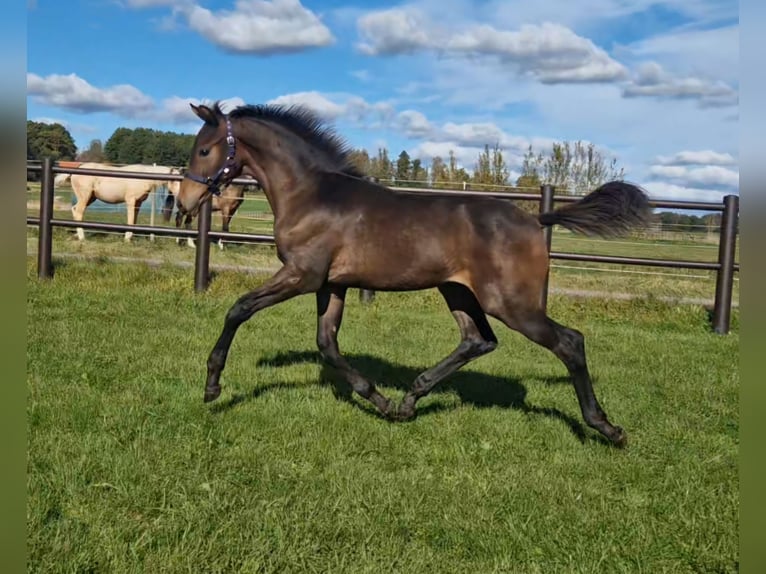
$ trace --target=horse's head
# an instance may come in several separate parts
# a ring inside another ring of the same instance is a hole
[[[178,205],[186,212],[195,212],[200,202],[210,194],[220,195],[220,187],[227,184],[242,172],[242,164],[237,158],[236,141],[233,135],[231,123],[228,117],[224,115],[217,104],[213,108],[203,105],[198,106],[191,104],[192,111],[205,122],[195,138],[189,164],[177,195]]]

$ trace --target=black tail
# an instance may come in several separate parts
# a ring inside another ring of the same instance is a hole
[[[165,202],[162,211],[164,221],[166,222],[170,221],[171,216],[174,204],[175,198],[172,194],[168,193],[165,199]]]
[[[648,223],[650,212],[647,194],[640,187],[621,181],[612,181],[604,184],[575,203],[568,204],[552,212],[541,214],[537,217],[542,225],[549,226],[557,224],[579,233],[604,237],[613,237],[625,234],[633,228]]]

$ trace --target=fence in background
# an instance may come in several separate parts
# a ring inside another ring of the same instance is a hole
[[[252,244],[274,244],[274,237],[270,235],[235,233],[211,230],[211,203],[207,200],[200,205],[197,231],[164,227],[102,223],[57,219],[53,217],[54,179],[56,173],[66,173],[174,181],[182,180],[183,175],[127,173],[114,170],[97,170],[56,166],[50,158],[45,158],[41,165],[27,164],[27,171],[41,173],[40,206],[39,217],[27,217],[27,224],[39,227],[38,250],[38,277],[45,279],[53,277],[52,253],[52,227],[77,228],[117,232],[131,231],[162,236],[196,239],[194,285],[197,292],[206,290],[210,281],[210,241],[220,239]],[[740,271],[735,259],[739,212],[739,196],[727,194],[721,203],[677,201],[650,201],[652,207],[722,212],[717,262],[707,262],[567,253],[551,251],[552,230],[549,226],[544,231],[551,259],[683,269],[711,270],[716,272],[716,283],[712,325],[715,332],[721,334],[729,333],[734,273]],[[574,202],[580,198],[571,196],[554,196],[554,187],[545,185],[539,193],[480,192],[424,189],[420,188],[397,188],[408,192],[488,196],[509,199],[538,201],[540,213],[551,211],[555,202]],[[253,181],[244,179],[235,182],[248,184]],[[543,297],[547,303],[547,281]]]

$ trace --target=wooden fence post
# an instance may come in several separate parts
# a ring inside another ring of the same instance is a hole
[[[40,206],[38,244],[38,277],[41,279],[49,279],[53,277],[52,256],[52,226],[51,221],[53,217],[54,189],[54,178],[52,169],[53,161],[51,157],[44,157],[42,161],[40,200]]]
[[[553,210],[554,203],[553,198],[555,191],[554,186],[546,184],[540,187],[541,195],[539,207],[539,214],[547,213]],[[550,270],[547,271],[543,291],[541,296],[542,300],[542,307],[544,311],[547,309],[548,287]],[[548,226],[543,229],[543,231],[547,247],[548,253],[551,253],[552,239],[552,226]]]
[[[736,246],[739,206],[739,197],[735,195],[728,195],[723,198],[724,209],[721,221],[719,244],[719,253],[718,262],[720,266],[717,272],[713,324],[714,331],[719,334],[725,334],[729,333],[732,298],[732,293]]]
[[[209,235],[211,224],[212,202],[212,197],[210,196],[199,205],[198,224],[198,231],[196,241],[195,272],[195,292],[203,292],[207,290],[210,280],[209,266],[210,250],[210,239]]]

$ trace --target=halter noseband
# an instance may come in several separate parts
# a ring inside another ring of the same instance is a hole
[[[203,177],[187,171],[184,175],[184,177],[207,186],[209,192],[216,196],[221,196],[220,185],[222,177],[227,176],[235,166],[236,141],[232,133],[232,127],[228,114],[225,117],[227,132],[226,140],[228,147],[228,151],[226,159],[224,163],[219,169],[214,176]]]

